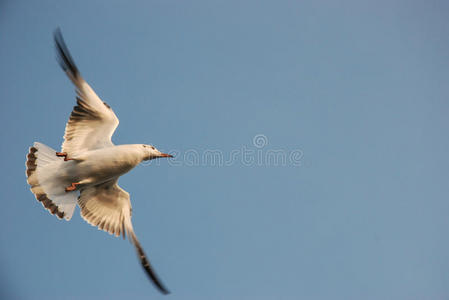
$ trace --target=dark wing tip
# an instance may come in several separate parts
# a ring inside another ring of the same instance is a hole
[[[60,28],[58,27],[53,34],[56,48],[57,52],[58,61],[61,67],[69,76],[73,80],[79,76],[79,72],[72,57],[71,56],[69,51],[64,41],[62,33]]]
[[[139,242],[134,234],[133,233],[132,240],[134,245],[137,251],[141,264],[145,271],[148,276],[161,293],[166,295],[170,293],[170,291],[163,285],[161,281],[156,274],[149,262]]]

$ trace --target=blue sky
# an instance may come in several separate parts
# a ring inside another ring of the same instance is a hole
[[[449,299],[449,141],[448,137],[449,89],[449,4],[444,1],[77,1],[3,1],[0,5],[0,76],[3,204],[0,213],[0,280],[2,299],[265,299]],[[35,140],[59,150],[66,121],[76,98],[72,86],[56,63],[51,32],[59,25],[82,74],[104,100],[111,105],[121,122],[112,140],[117,144],[146,143],[178,154],[174,162],[163,161],[139,166],[120,180],[120,185],[131,194],[135,230],[154,267],[173,294],[163,297],[152,287],[138,263],[132,245],[86,224],[77,211],[70,222],[60,221],[46,212],[29,191],[25,178],[25,154]],[[242,151],[249,150],[255,158],[278,149],[286,159],[286,164],[243,162]],[[225,158],[236,152],[236,159],[223,166],[201,159],[213,149]],[[253,140],[257,134],[263,139],[259,149]],[[201,160],[192,164],[192,152]],[[298,154],[293,162],[288,156],[293,152]]]

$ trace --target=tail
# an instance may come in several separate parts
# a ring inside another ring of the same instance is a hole
[[[29,150],[26,163],[26,169],[27,183],[31,186],[31,190],[37,199],[50,213],[55,215],[60,219],[64,218],[70,220],[76,206],[78,196],[78,192],[65,192],[65,186],[71,185],[64,175],[64,162],[63,158],[56,156],[56,151],[41,143],[35,142],[33,146]]]

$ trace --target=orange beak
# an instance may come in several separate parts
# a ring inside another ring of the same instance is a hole
[[[166,157],[173,158],[173,155],[162,153],[161,153],[160,157]]]

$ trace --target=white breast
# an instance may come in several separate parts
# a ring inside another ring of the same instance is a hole
[[[79,181],[87,181],[91,184],[98,184],[120,176],[131,170],[141,162],[142,153],[132,145],[123,145],[119,146],[113,146],[109,147],[85,152],[77,157],[80,161],[75,163],[75,170],[74,170]]]

